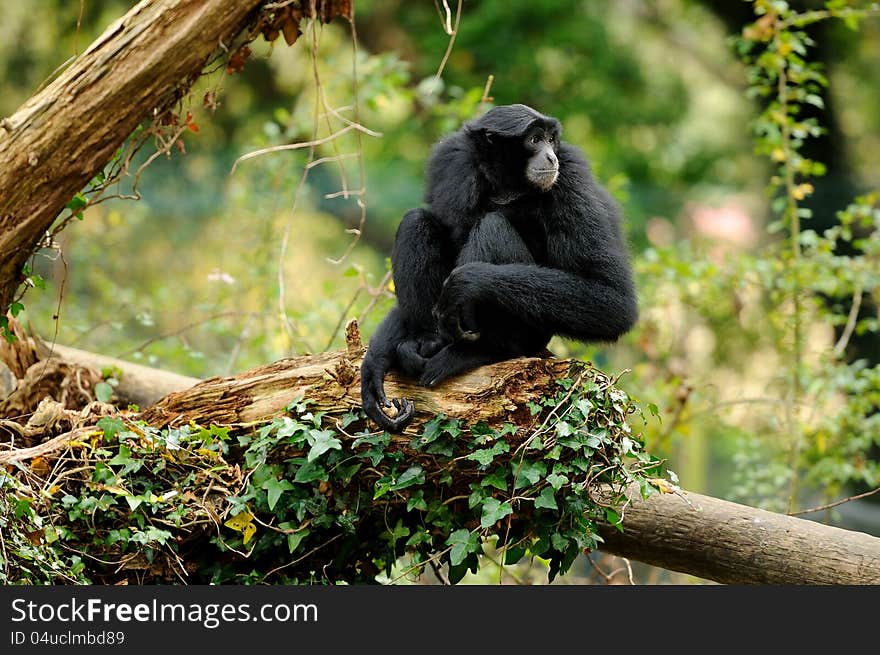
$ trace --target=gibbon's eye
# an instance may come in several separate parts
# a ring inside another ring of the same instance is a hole
[[[552,134],[549,138],[549,141],[551,145],[555,145],[557,141],[557,137],[553,135]]]
[[[537,135],[533,135],[530,140],[532,144],[537,144],[540,142],[540,138],[539,135],[535,134]]]

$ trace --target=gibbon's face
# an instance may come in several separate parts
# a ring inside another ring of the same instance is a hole
[[[553,129],[540,125],[536,125],[526,132],[523,144],[527,156],[526,171],[526,179],[533,185],[542,191],[548,191],[558,179],[559,169],[559,161],[557,155],[557,150],[559,143],[558,133]]]

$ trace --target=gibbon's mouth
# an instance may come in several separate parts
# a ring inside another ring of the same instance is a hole
[[[558,169],[537,169],[533,171],[531,180],[533,184],[543,191],[549,190],[555,183],[558,178]]]

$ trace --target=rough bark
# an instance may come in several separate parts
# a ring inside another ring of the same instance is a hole
[[[193,421],[202,425],[229,425],[262,421],[282,413],[287,405],[300,396],[312,400],[318,409],[337,416],[360,407],[360,385],[359,368],[363,350],[355,351],[339,351],[286,359],[231,377],[210,378],[190,388],[170,394],[144,411],[139,417],[152,425],[161,427]],[[538,398],[552,387],[553,381],[568,374],[573,361],[539,358],[521,358],[483,367],[448,381],[438,389],[429,389],[392,375],[386,379],[386,393],[391,397],[406,397],[414,400],[418,414],[406,430],[406,434],[417,434],[423,423],[441,413],[469,424],[481,421],[496,426],[508,421],[525,426],[532,420],[525,403]]]
[[[209,57],[243,31],[252,12],[262,4],[261,0],[144,0],[111,26],[55,80],[0,123],[0,309],[4,315],[19,284],[21,268],[68,201],[100,171],[139,123],[175,101],[198,77]]]
[[[629,493],[634,503],[624,512],[623,533],[608,525],[602,528],[602,550],[667,569],[686,573],[723,583],[740,584],[860,585],[880,584],[880,538],[859,532],[845,530],[803,519],[779,514],[690,492],[656,495],[642,501],[636,488]]]

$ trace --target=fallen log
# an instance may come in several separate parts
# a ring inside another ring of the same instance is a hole
[[[865,585],[880,584],[880,538],[803,519],[771,512],[687,491],[641,498],[638,488],[630,488],[627,493],[633,503],[625,510],[621,532],[608,524],[599,527],[604,542],[600,550],[663,568],[682,572],[723,583],[740,584]]]
[[[200,379],[123,360],[59,344],[50,345],[39,341],[39,359],[43,361],[53,359],[73,364],[99,372],[109,370],[118,382],[115,388],[115,393],[120,406],[132,404],[145,408],[173,392],[188,388],[198,383]]]

